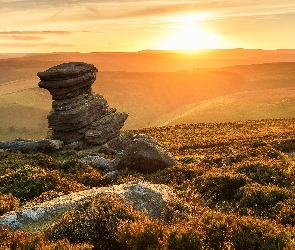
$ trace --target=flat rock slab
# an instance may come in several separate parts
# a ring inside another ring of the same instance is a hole
[[[0,149],[12,151],[19,151],[25,153],[48,152],[50,152],[62,149],[64,145],[62,141],[58,140],[54,140],[48,139],[39,140],[21,139],[17,139],[13,141],[4,141],[0,142]]]
[[[90,189],[65,195],[32,207],[24,208],[22,210],[9,213],[0,217],[0,227],[5,224],[12,229],[22,228],[32,230],[32,231],[43,230],[53,222],[62,216],[64,212],[71,210],[75,206],[81,203],[85,200],[101,196],[115,196],[122,199],[132,206],[137,210],[144,211],[152,218],[159,218],[166,203],[171,200],[175,200],[176,197],[171,188],[166,185],[160,184],[154,184],[147,182],[137,181],[133,181],[124,184]]]
[[[89,72],[96,72],[98,71],[96,67],[92,64],[88,64],[83,62],[71,62],[67,63],[64,63],[50,68],[43,72],[38,72],[37,75],[41,80],[42,81],[47,81],[46,86],[42,86],[42,87],[47,88],[56,88],[56,83],[49,81],[53,81],[67,79],[77,77],[77,76],[85,74]]]

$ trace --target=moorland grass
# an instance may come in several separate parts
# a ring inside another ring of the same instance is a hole
[[[150,174],[142,174],[126,169],[119,171],[118,179],[111,182],[104,179],[104,171],[87,164],[82,164],[77,160],[83,156],[70,151],[53,155],[0,152],[0,203],[5,205],[2,209],[2,214],[16,209],[20,206],[39,203],[67,193],[93,187],[124,183],[131,180],[140,179],[152,182],[165,184],[171,187],[177,196],[177,200],[168,203],[162,213],[161,218],[150,220],[145,213],[140,213],[118,199],[107,200],[102,198],[90,200],[68,212],[58,221],[49,226],[49,230],[32,235],[24,231],[11,231],[4,227],[0,230],[0,248],[13,249],[39,249],[46,244],[47,249],[108,249],[244,249],[294,249],[295,225],[295,176],[294,171],[295,161],[290,151],[295,151],[294,141],[295,119],[277,119],[234,123],[182,125],[144,129],[135,131],[152,136],[165,146],[179,162],[176,166]]]

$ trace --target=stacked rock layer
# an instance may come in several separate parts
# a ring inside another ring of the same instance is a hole
[[[120,130],[123,126],[128,115],[125,113],[120,113],[113,109],[109,109],[107,101],[100,95],[92,92],[92,85],[96,78],[97,69],[92,64],[88,64],[81,62],[71,62],[55,66],[37,74],[40,79],[39,87],[47,89],[51,93],[53,101],[52,105],[52,109],[48,116],[48,125],[50,129],[51,139],[60,140],[67,144],[77,141],[86,141],[92,144],[101,145],[121,135]]]

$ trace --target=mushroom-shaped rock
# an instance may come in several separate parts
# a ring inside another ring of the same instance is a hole
[[[81,62],[69,62],[52,67],[47,70],[43,72],[38,72],[37,74],[41,81],[38,84],[40,88],[44,88],[48,90],[51,94],[54,100],[59,100],[74,97],[83,94],[87,94],[91,93],[91,87],[94,82],[96,78],[96,74],[97,70],[94,65]]]
[[[119,169],[126,168],[140,172],[149,173],[164,169],[172,166],[176,164],[175,160],[169,153],[164,146],[160,144],[154,139],[145,135],[139,134],[134,136],[132,143],[124,150],[120,153],[118,155],[114,161],[115,168]]]

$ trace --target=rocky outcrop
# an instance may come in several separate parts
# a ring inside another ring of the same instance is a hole
[[[64,145],[63,146],[63,141],[46,139],[40,140],[21,139],[17,139],[13,141],[4,141],[0,142],[0,149],[14,151],[18,151],[24,153],[48,152],[51,152],[62,149]]]
[[[109,109],[107,101],[100,95],[92,92],[92,85],[96,78],[97,69],[91,64],[80,62],[70,62],[55,66],[37,74],[40,78],[39,87],[47,89],[51,94],[53,99],[52,110],[48,116],[49,136],[51,139],[60,140],[67,144],[77,141],[84,141],[94,145],[101,145],[119,136],[120,132],[128,115],[125,113],[118,112],[114,109]]]
[[[65,195],[32,207],[24,208],[22,210],[13,212],[0,217],[0,227],[5,224],[10,228],[14,229],[23,228],[33,228],[37,225],[41,230],[40,225],[46,226],[58,219],[65,212],[70,210],[75,206],[86,200],[100,196],[115,196],[122,199],[133,206],[136,210],[144,211],[148,214],[150,218],[159,218],[163,209],[168,201],[175,200],[176,197],[170,187],[162,184],[155,184],[139,181],[134,181],[119,185],[114,185],[110,187],[105,187],[95,188]]]
[[[126,113],[119,113],[114,109],[111,110],[101,117],[95,120],[89,127],[85,134],[85,136],[86,140],[92,144],[97,145],[101,145],[109,141],[120,136],[120,129],[123,127],[124,123],[128,116]]]
[[[127,168],[131,170],[135,170],[139,172],[148,173],[154,172],[160,170],[170,167],[176,164],[175,160],[169,153],[164,146],[160,144],[154,139],[142,134],[138,134],[134,136],[132,143],[125,149],[120,153],[119,153],[114,161],[114,166],[118,169]]]

